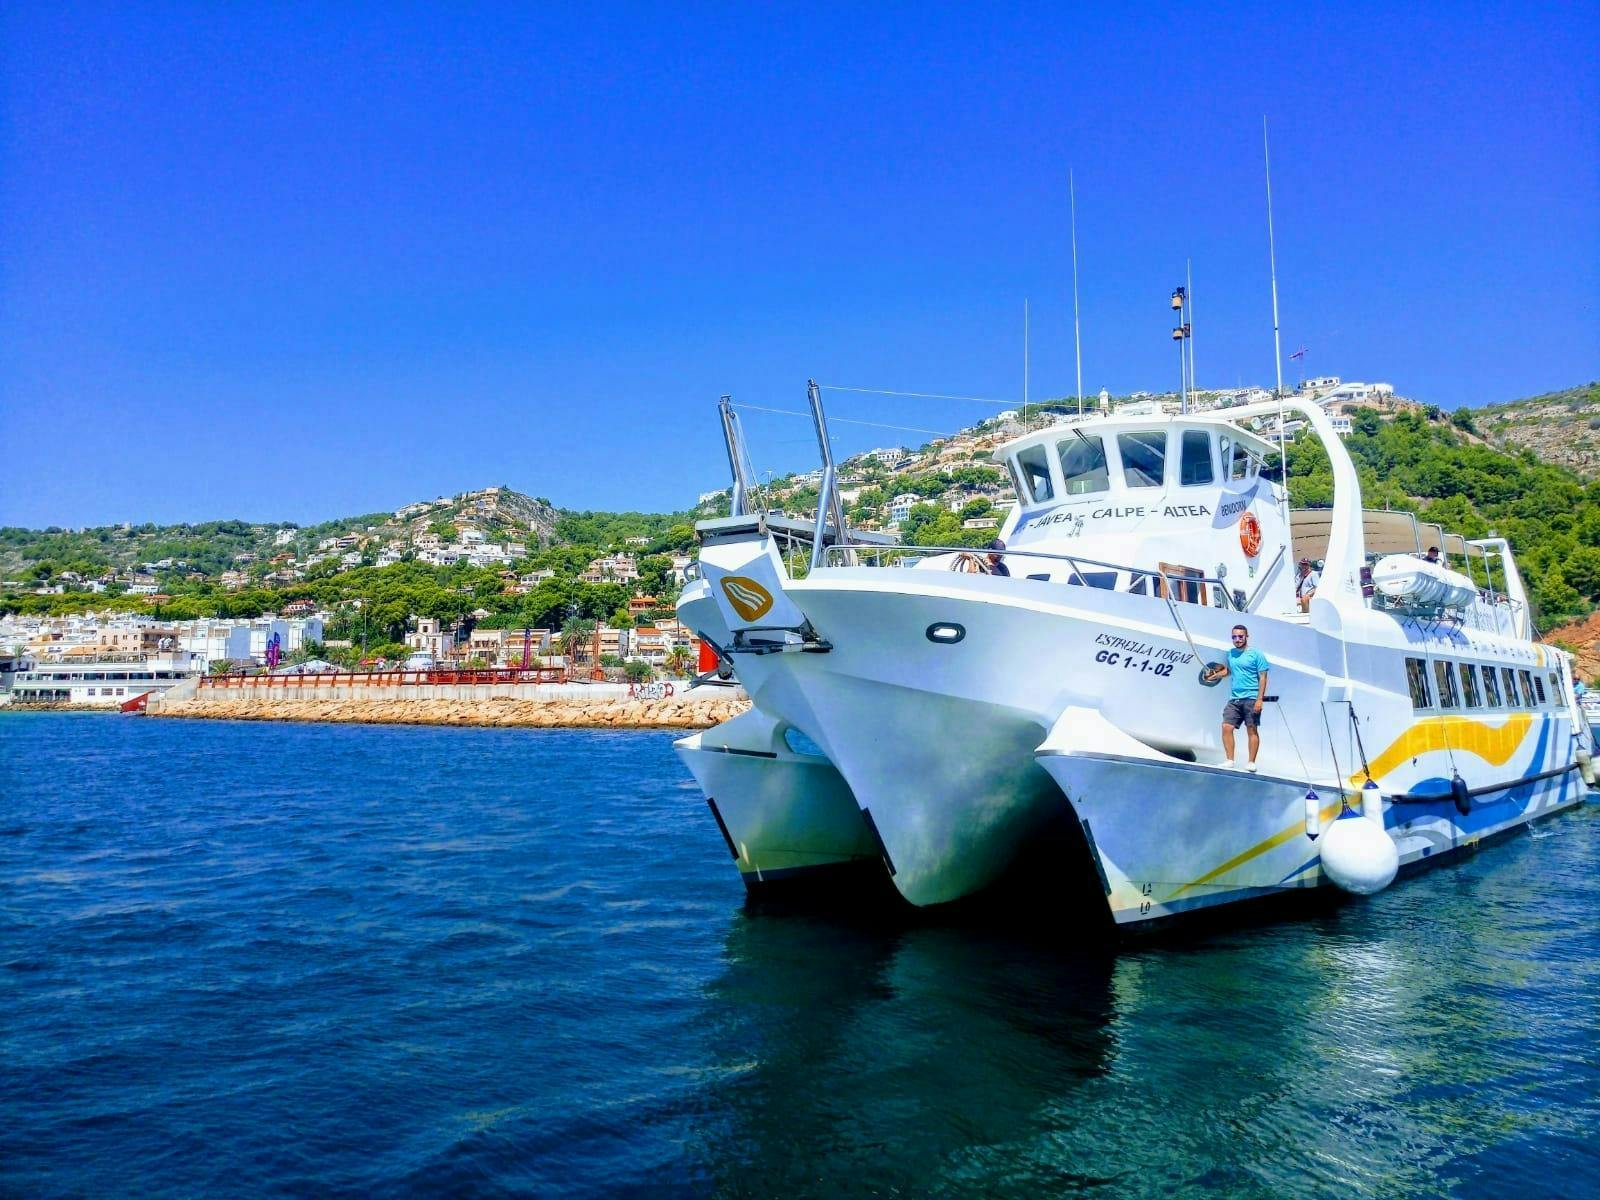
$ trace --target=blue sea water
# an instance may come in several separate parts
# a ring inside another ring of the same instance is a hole
[[[1465,860],[1308,919],[1235,927],[1105,954],[1076,948],[1065,916],[924,924],[748,908],[718,831],[665,734],[246,724],[11,713],[0,717],[0,1193],[23,1196],[489,1195],[952,1196],[1600,1196],[1600,804],[1593,803]]]

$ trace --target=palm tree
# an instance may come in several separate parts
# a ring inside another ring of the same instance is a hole
[[[592,639],[595,626],[594,621],[572,618],[562,628],[559,641],[562,653],[570,664],[580,658],[586,658]]]
[[[679,644],[673,646],[666,655],[665,664],[670,674],[681,676],[689,674],[693,661],[693,654],[686,646]]]

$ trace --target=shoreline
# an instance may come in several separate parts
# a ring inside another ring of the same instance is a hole
[[[536,700],[502,697],[479,700],[399,699],[195,698],[151,706],[147,715],[160,718],[501,727],[568,729],[658,729],[693,730],[709,728],[745,711],[750,704],[741,690],[702,697],[692,695],[651,701],[619,699],[591,700]]]

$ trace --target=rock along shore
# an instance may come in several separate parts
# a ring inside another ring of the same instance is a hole
[[[172,718],[583,729],[699,729],[716,725],[747,710],[750,703],[741,689],[698,690],[694,693],[654,701],[623,699],[518,699],[503,697],[471,700],[441,699],[311,699],[205,696],[152,706],[148,715]]]

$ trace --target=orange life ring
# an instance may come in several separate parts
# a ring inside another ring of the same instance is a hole
[[[1239,519],[1239,536],[1242,549],[1247,558],[1254,558],[1259,555],[1262,542],[1262,531],[1258,519],[1251,513],[1247,511]]]

